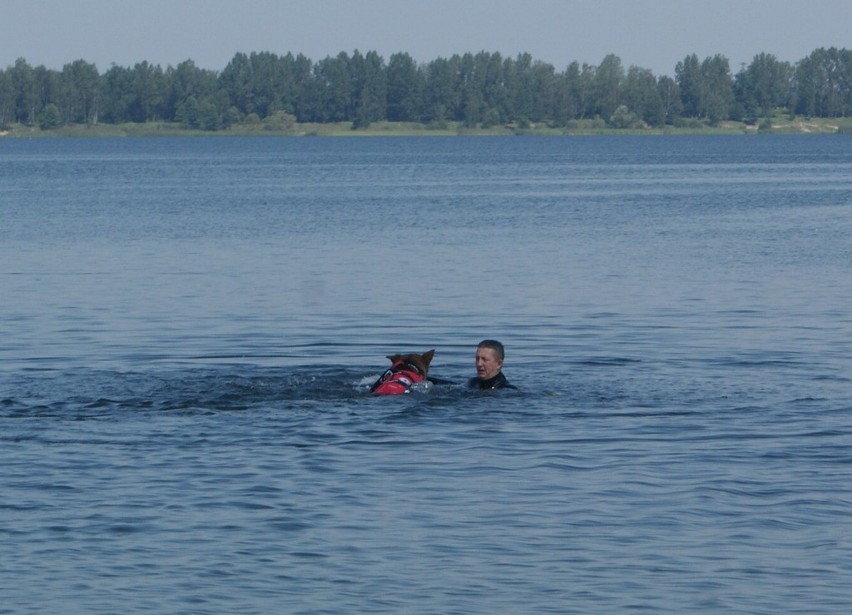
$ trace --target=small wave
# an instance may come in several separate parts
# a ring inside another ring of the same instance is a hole
[[[579,360],[574,363],[581,366],[599,367],[606,366],[625,366],[642,363],[643,362],[639,359],[627,357],[595,357]]]
[[[330,366],[315,366],[279,369],[245,366],[229,367],[201,369],[195,368],[138,373],[98,370],[19,375],[16,384],[20,394],[2,399],[0,406],[6,416],[53,416],[83,419],[130,411],[149,411],[195,413],[275,408],[312,403],[333,407],[338,404],[373,398],[368,392],[380,373],[365,373],[352,367]],[[459,396],[465,388],[424,382],[412,387],[413,397],[420,397],[441,393]]]

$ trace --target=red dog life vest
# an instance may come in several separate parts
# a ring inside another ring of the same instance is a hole
[[[395,395],[408,393],[412,384],[424,381],[424,379],[417,369],[410,365],[403,362],[398,362],[386,371],[376,382],[371,389],[372,393],[378,395]]]

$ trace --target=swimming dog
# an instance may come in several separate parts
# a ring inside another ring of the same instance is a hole
[[[426,381],[430,364],[435,352],[434,349],[422,354],[402,354],[388,355],[387,358],[391,361],[391,365],[373,385],[370,390],[374,395],[395,395],[409,393],[413,384]]]

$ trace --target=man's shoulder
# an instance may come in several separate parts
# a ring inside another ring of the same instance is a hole
[[[511,384],[501,372],[499,375],[500,380],[498,385],[493,388],[498,388],[517,389],[517,387]]]

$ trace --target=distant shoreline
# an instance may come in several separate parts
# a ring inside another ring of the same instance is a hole
[[[277,136],[304,137],[314,136],[349,137],[392,136],[565,136],[600,135],[697,135],[788,134],[852,134],[852,118],[791,118],[784,116],[760,125],[751,125],[740,122],[727,121],[715,126],[700,125],[668,126],[661,128],[616,129],[603,126],[594,120],[580,120],[567,127],[553,128],[543,124],[526,126],[522,128],[512,125],[473,128],[450,122],[439,125],[393,122],[376,122],[365,128],[353,129],[350,122],[327,124],[294,124],[286,129],[272,129],[266,124],[237,124],[226,130],[208,131],[184,128],[178,123],[158,122],[115,124],[72,124],[46,130],[31,126],[17,125],[8,126],[0,132],[0,137],[15,138],[101,137],[212,137]]]

